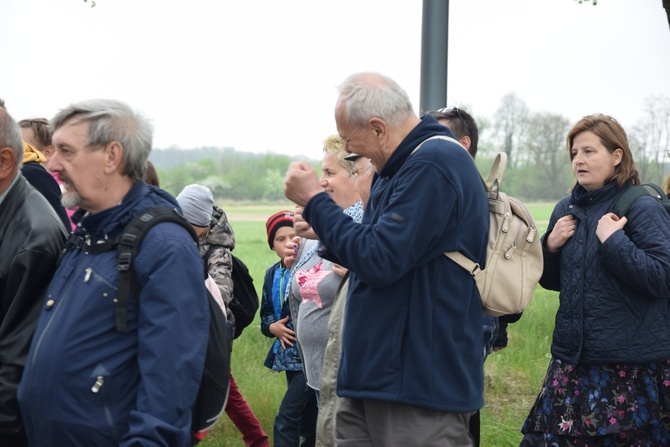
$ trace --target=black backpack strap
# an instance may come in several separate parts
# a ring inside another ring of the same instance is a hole
[[[653,183],[647,183],[642,185],[642,187],[646,189],[649,195],[650,195],[662,201],[664,201],[667,199],[667,195],[663,189],[659,186]]]
[[[67,252],[72,249],[78,249],[90,254],[95,254],[111,250],[116,246],[118,240],[108,240],[103,243],[91,245],[89,236],[74,235],[74,233],[70,233],[56,263],[58,266]]]
[[[631,186],[631,187],[627,189],[617,201],[613,211],[617,216],[622,217],[625,215],[632,204],[637,198],[647,195],[654,197],[662,202],[668,200],[667,196],[661,187],[652,183],[647,183],[647,184]]]
[[[634,201],[638,198],[642,196],[649,195],[646,189],[642,186],[635,185],[628,188],[620,197],[617,201],[614,206],[613,212],[619,217],[623,217],[626,213]]]
[[[131,294],[136,295],[139,291],[139,283],[132,267],[134,261],[138,254],[141,243],[144,237],[153,226],[163,222],[172,222],[180,225],[186,229],[197,244],[198,238],[192,227],[180,214],[176,208],[160,207],[153,207],[143,212],[128,223],[122,235],[116,240],[117,248],[117,260],[119,272],[119,282],[116,307],[116,329],[121,332],[127,332],[126,320],[128,299]]]

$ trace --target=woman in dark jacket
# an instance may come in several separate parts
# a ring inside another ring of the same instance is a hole
[[[568,150],[577,182],[570,195],[559,202],[552,213],[547,232],[542,238],[545,267],[540,284],[545,288],[559,291],[560,304],[556,317],[551,349],[552,357],[541,391],[522,429],[524,436],[520,446],[653,446],[670,445],[670,264],[670,218],[657,199],[646,195],[635,200],[624,217],[619,218],[612,211],[616,202],[626,189],[640,182],[624,130],[612,117],[592,114],[580,120],[567,135]]]

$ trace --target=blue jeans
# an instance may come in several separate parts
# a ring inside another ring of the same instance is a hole
[[[307,386],[303,371],[286,371],[287,383],[287,390],[281,403],[274,424],[274,447],[295,447],[299,445],[303,447],[314,447],[316,440],[316,423],[318,408],[314,390]]]

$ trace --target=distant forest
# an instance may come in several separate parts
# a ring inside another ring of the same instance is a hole
[[[479,147],[476,162],[483,176],[487,177],[497,152],[506,152],[509,160],[501,188],[506,193],[527,201],[556,201],[568,192],[575,182],[566,146],[566,137],[572,123],[559,113],[532,112],[514,92],[504,96],[494,118],[475,116],[479,130]],[[176,196],[185,185],[199,183],[209,187],[217,199],[241,201],[275,201],[283,198],[284,176],[289,163],[305,157],[292,157],[287,155],[238,152],[232,148],[203,147],[194,149],[153,149],[150,159],[157,168],[162,187]],[[625,125],[634,159],[642,181],[663,184],[670,168],[670,97],[653,96],[646,99],[644,115],[632,126]],[[321,160],[309,160],[319,172]]]
[[[154,149],[151,153],[150,159],[155,166],[163,170],[170,169],[178,165],[191,162],[195,162],[206,159],[217,159],[223,156],[227,152],[235,152],[233,148],[209,147],[203,147],[195,149],[183,149],[179,148],[159,149]]]
[[[284,175],[290,163],[305,158],[276,154],[258,154],[235,151],[231,148],[203,147],[194,149],[153,149],[149,158],[156,168],[160,179],[161,187],[176,196],[187,184],[198,183],[206,186],[211,189],[216,198],[239,201],[275,201],[284,198],[283,187]],[[317,169],[321,164],[316,160],[309,160]]]

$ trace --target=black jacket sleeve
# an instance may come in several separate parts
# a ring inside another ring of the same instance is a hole
[[[62,222],[65,229],[69,232],[71,225],[69,218],[66,211],[61,202],[61,191],[59,185],[49,172],[41,165],[36,162],[29,162],[24,164],[21,170],[23,175],[29,183],[43,195],[54,209],[57,215]]]

